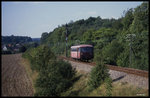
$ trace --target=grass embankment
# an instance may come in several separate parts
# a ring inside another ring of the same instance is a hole
[[[30,65],[29,61],[26,59],[22,58],[21,61],[30,79],[31,80],[34,92],[35,94],[35,89],[34,85],[37,77],[38,75],[39,74],[35,71],[32,71]]]
[[[74,83],[72,87],[71,87],[65,92],[60,95],[63,96],[107,96],[106,93],[106,91],[105,84],[102,84],[101,86],[94,90],[90,92],[89,93],[87,83],[89,75],[90,74],[85,74],[84,72],[78,71],[76,75],[76,78],[74,79]],[[148,90],[144,89],[129,85],[128,83],[117,83],[117,82],[112,84],[112,96],[148,96]],[[29,61],[23,58],[22,57],[22,62],[25,68],[28,75],[32,82],[32,86],[35,82],[38,74],[37,72],[33,72],[30,67]],[[35,93],[35,89],[34,86],[33,86],[34,90]]]
[[[77,72],[76,77],[78,77],[73,86],[67,91],[62,94],[62,96],[107,96],[106,93],[105,83],[101,85],[101,86],[94,90],[90,92],[91,91],[88,91],[87,81],[88,81],[89,74],[85,74],[85,72],[83,75],[83,72]],[[112,96],[148,96],[148,91],[149,90],[140,88],[127,84],[129,83],[120,83],[114,82],[116,83],[112,83]]]

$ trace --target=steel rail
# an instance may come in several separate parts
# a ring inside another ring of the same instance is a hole
[[[149,72],[144,70],[135,69],[133,68],[129,68],[117,66],[106,64],[106,65],[108,68],[109,69],[117,71],[126,72],[124,73],[133,74],[139,76],[145,77],[148,78],[149,76]],[[84,62],[77,60],[71,59],[73,58],[68,58],[63,56],[59,56],[58,58],[72,61],[74,62],[87,64],[93,66],[97,65],[96,64],[95,62]]]

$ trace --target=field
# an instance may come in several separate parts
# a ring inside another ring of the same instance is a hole
[[[2,70],[2,96],[33,96],[33,92],[32,83],[29,78],[23,65],[22,64],[21,59],[22,59],[21,55],[23,54],[15,54],[11,55],[2,55],[2,68],[1,66]]]

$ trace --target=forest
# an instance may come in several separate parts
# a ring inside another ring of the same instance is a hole
[[[56,55],[65,55],[66,51],[66,36],[67,38],[67,49],[68,57],[70,52],[70,48],[72,45],[85,44],[90,44],[94,46],[94,57],[93,61],[95,61],[98,56],[102,56],[100,57],[104,59],[105,64],[110,64],[118,66],[135,68],[137,69],[148,70],[148,52],[149,44],[148,46],[149,38],[148,40],[149,30],[149,6],[148,2],[144,2],[139,6],[135,8],[131,8],[123,12],[123,14],[121,18],[117,19],[102,19],[100,16],[96,17],[90,17],[87,19],[82,19],[74,22],[72,21],[66,24],[63,24],[54,29],[52,32],[43,32],[41,36],[41,44],[44,45],[48,45],[51,49]]]

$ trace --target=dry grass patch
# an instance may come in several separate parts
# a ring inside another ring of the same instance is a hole
[[[36,71],[32,71],[30,65],[29,61],[27,59],[21,58],[21,62],[26,71],[28,76],[30,79],[31,80],[34,92],[35,94],[35,89],[34,85],[37,78],[38,74]]]
[[[76,75],[76,77],[79,77],[74,83],[72,87],[61,95],[64,96],[88,96],[93,97],[91,96],[96,97],[107,96],[106,93],[105,83],[104,82],[101,86],[94,90],[90,92],[88,91],[87,80],[88,82],[88,77],[89,75],[84,73],[84,75],[82,71],[78,71]],[[148,96],[148,91],[149,90],[140,88],[127,84],[129,83],[123,82],[124,83],[117,82],[119,83],[115,82],[113,83],[112,84],[112,96]]]
[[[119,83],[113,83],[113,87],[112,96],[148,96],[148,90],[147,89],[143,89],[129,84],[125,82],[121,83],[117,82]]]

